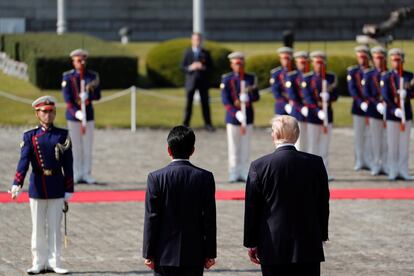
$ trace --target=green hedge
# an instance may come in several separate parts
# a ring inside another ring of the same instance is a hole
[[[275,54],[263,54],[251,56],[246,59],[246,72],[250,72],[255,74],[258,80],[258,88],[263,89],[269,87],[270,71],[274,68],[280,65],[278,56]]]
[[[260,89],[264,88],[269,87],[270,70],[280,65],[278,58],[276,54],[262,54],[248,57],[246,61],[246,71],[250,72],[255,73],[258,79],[258,85]],[[334,72],[336,74],[338,83],[338,90],[341,95],[348,95],[347,82],[346,78],[347,72],[347,68],[355,63],[355,57],[351,56],[328,56],[328,63],[327,67],[328,71]]]
[[[158,86],[173,86],[178,87],[184,85],[184,74],[181,69],[181,64],[183,57],[186,48],[190,47],[190,40],[187,38],[180,38],[167,41],[159,44],[151,49],[146,58],[146,65],[148,77],[152,83]],[[221,75],[230,71],[229,62],[226,56],[232,51],[215,42],[205,41],[203,46],[210,51],[213,65],[213,69],[209,77],[212,86],[219,86]]]
[[[73,49],[80,48],[84,48],[88,50],[90,54],[88,61],[88,67],[100,74],[102,88],[125,88],[136,83],[137,79],[137,58],[124,49],[111,44],[91,36],[80,34],[72,34],[58,35],[51,33],[28,33],[24,34],[18,34],[2,35],[2,49],[13,59],[27,63],[29,67],[29,80],[37,86],[43,89],[56,89],[60,87],[62,73],[72,68],[69,54]]]

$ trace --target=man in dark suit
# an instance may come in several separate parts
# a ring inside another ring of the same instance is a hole
[[[320,275],[320,262],[324,261],[323,242],[328,240],[329,198],[329,192],[327,174],[321,157],[295,150],[294,145],[299,135],[299,127],[295,118],[285,115],[273,119],[272,130],[272,137],[276,147],[276,151],[252,162],[246,185],[245,219],[244,232],[244,246],[249,248],[248,254],[252,262],[260,265],[264,276],[286,275],[290,276],[303,275],[309,276]]]
[[[192,47],[187,49],[184,55],[181,67],[185,73],[186,105],[184,115],[183,125],[188,126],[190,125],[192,110],[193,99],[195,91],[198,90],[199,92],[201,103],[203,116],[205,124],[205,129],[208,131],[214,131],[211,120],[209,102],[209,95],[208,90],[209,88],[208,75],[212,68],[212,63],[210,55],[208,51],[202,47],[202,35],[199,33],[193,33],[191,39]]]
[[[216,253],[216,217],[215,194],[215,181],[212,173],[195,166],[188,161],[194,151],[195,137],[194,133],[191,129],[184,126],[177,126],[172,129],[168,136],[168,152],[173,160],[169,165],[148,175],[145,208],[143,255],[146,265],[154,270],[154,276],[194,276],[203,275],[204,268],[208,269],[215,263]]]

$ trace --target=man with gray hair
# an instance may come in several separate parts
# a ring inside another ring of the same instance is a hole
[[[324,261],[323,242],[328,240],[329,198],[328,178],[322,157],[295,150],[294,144],[299,137],[299,127],[296,119],[285,114],[272,119],[272,136],[276,151],[252,162],[250,168],[246,186],[244,234],[244,246],[248,248],[248,256],[253,263],[261,265],[262,275],[266,276],[285,275],[320,275],[320,262]]]

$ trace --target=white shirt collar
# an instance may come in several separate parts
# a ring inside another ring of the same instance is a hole
[[[189,159],[174,159],[170,162],[184,161],[188,161],[189,163]]]
[[[276,146],[276,149],[283,147],[290,146],[294,146],[294,144],[290,143],[282,143],[284,144],[280,144]]]

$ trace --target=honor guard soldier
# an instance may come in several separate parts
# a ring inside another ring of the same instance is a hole
[[[68,270],[61,268],[60,258],[61,254],[61,231],[62,209],[65,202],[71,197],[74,190],[73,179],[73,163],[71,145],[67,129],[56,128],[53,124],[56,115],[55,98],[50,96],[43,96],[34,101],[32,105],[35,109],[35,114],[39,121],[39,126],[24,133],[23,140],[20,145],[21,153],[11,191],[12,198],[16,199],[20,193],[27,172],[31,163],[32,169],[29,185],[29,192],[32,222],[32,231],[31,248],[33,259],[31,268],[27,270],[27,274],[38,274],[46,270],[51,270],[59,274],[67,274]]]
[[[313,71],[304,76],[304,80],[301,84],[306,106],[308,107],[307,121],[308,141],[308,147],[309,153],[315,154],[321,156],[328,172],[329,164],[329,146],[332,130],[333,117],[332,102],[336,101],[338,97],[336,87],[337,83],[335,74],[333,73],[326,72],[326,56],[324,52],[320,51],[315,51],[310,54],[312,61]],[[333,180],[333,178],[330,174],[329,180]]]
[[[389,51],[389,55],[391,60],[391,71],[383,74],[381,79],[382,95],[386,104],[387,143],[388,153],[388,176],[389,180],[394,180],[399,177],[405,180],[412,180],[413,178],[409,174],[408,166],[409,164],[409,145],[412,117],[412,110],[410,100],[414,94],[414,88],[413,73],[403,70],[404,56],[404,52],[400,49],[394,48]]]
[[[368,109],[368,100],[364,98],[363,87],[364,82],[363,77],[364,71],[369,71],[369,48],[363,44],[359,46],[355,47],[355,51],[358,64],[347,68],[347,78],[348,90],[353,100],[351,111],[353,119],[354,137],[354,141],[355,163],[354,170],[369,169],[371,166],[372,154],[371,145],[369,139],[369,134],[368,125],[369,121],[366,113]]]
[[[300,131],[299,138],[295,145],[298,150],[303,151],[307,151],[307,128],[306,117],[308,114],[308,109],[304,103],[304,99],[301,87],[301,84],[303,80],[304,74],[308,73],[309,69],[309,57],[308,52],[304,51],[299,51],[294,53],[294,57],[297,69],[292,71],[288,73],[286,82],[285,87],[287,88],[289,101],[285,108],[288,114],[294,117],[298,120]]]
[[[220,87],[221,91],[222,101],[225,107],[226,111],[225,119],[227,132],[228,146],[229,178],[229,182],[245,181],[247,177],[249,166],[250,145],[254,119],[254,113],[252,103],[259,100],[259,95],[257,85],[257,80],[255,75],[249,73],[245,73],[244,68],[245,63],[244,54],[240,52],[234,52],[228,55],[233,72],[223,75]]]
[[[86,69],[86,62],[88,55],[88,51],[81,49],[76,49],[70,53],[74,69],[63,73],[62,88],[64,99],[67,105],[66,116],[69,131],[73,145],[74,169],[74,179],[75,183],[85,182],[89,184],[96,183],[96,180],[91,176],[92,166],[92,154],[94,126],[94,113],[92,101],[101,99],[101,91],[98,73]]]
[[[386,134],[385,130],[386,124],[386,119],[384,111],[385,109],[385,104],[382,99],[380,83],[381,75],[387,71],[386,66],[386,51],[382,46],[378,46],[371,49],[371,54],[374,66],[372,69],[364,71],[363,82],[363,87],[364,97],[368,105],[366,113],[369,119],[370,142],[372,146],[372,151],[371,174],[374,175],[379,175],[381,172],[386,173],[388,172],[387,165],[387,157]]]
[[[288,72],[292,71],[292,56],[293,50],[289,47],[282,47],[277,50],[279,55],[280,61],[281,66],[274,68],[271,72],[270,83],[272,92],[274,96],[275,102],[275,115],[286,115],[288,114],[285,108],[289,100],[288,95],[287,89],[285,86],[286,81]]]

